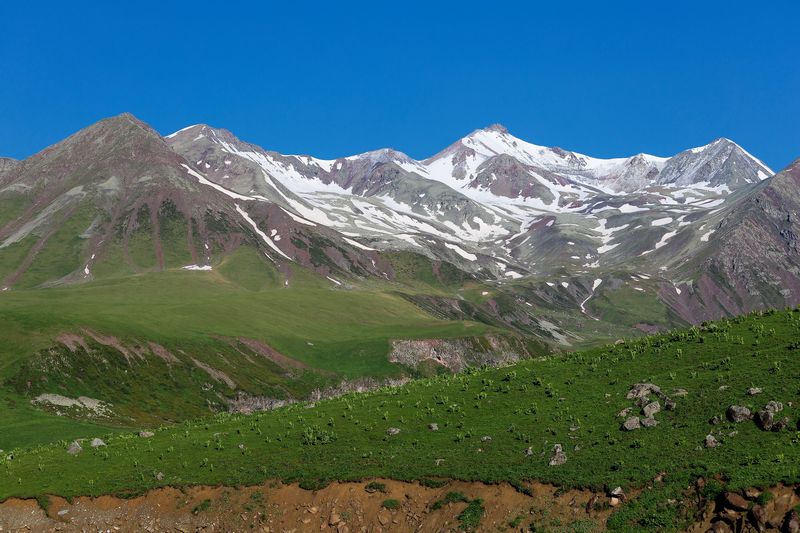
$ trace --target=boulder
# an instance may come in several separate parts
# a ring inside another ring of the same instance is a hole
[[[764,391],[760,388],[756,387],[752,387],[747,389],[747,395],[754,396],[762,393]]]
[[[428,425],[428,429],[431,431],[438,431],[439,429],[439,427],[437,423],[431,423]]]
[[[711,434],[708,434],[705,438],[705,447],[708,448],[713,448],[718,447],[719,443],[715,437]]]
[[[761,429],[765,431],[771,431],[774,424],[774,412],[767,410],[757,411],[755,418],[756,425]]]
[[[717,425],[721,423],[722,423],[722,419],[718,416],[714,415],[708,422],[712,425]]]
[[[614,497],[616,497],[624,500],[625,499],[625,495],[624,491],[621,486],[617,486],[609,492],[609,496]]]
[[[764,409],[773,413],[777,413],[782,411],[784,407],[782,403],[773,400],[769,402],[766,405]]]
[[[652,417],[661,410],[661,404],[657,401],[648,404],[644,406],[642,410],[642,414],[646,417]]]
[[[488,442],[492,440],[492,437],[487,435],[488,436],[482,436],[480,440],[482,442]]]
[[[559,466],[565,464],[567,461],[567,457],[564,452],[561,444],[555,444],[553,447],[553,454],[549,462],[549,466]]]
[[[534,454],[533,449],[532,447],[528,447],[524,452],[526,456],[531,456]]]
[[[640,421],[640,417],[634,416],[626,419],[623,423],[621,429],[625,431],[632,431],[640,428],[641,426]]]
[[[784,417],[774,422],[770,430],[774,432],[778,432],[783,430],[789,427],[790,423],[790,419],[788,417]]]
[[[154,433],[150,431],[140,431],[137,435],[141,438],[149,438],[154,436]]]
[[[626,398],[631,399],[644,398],[648,396],[652,393],[657,394],[661,393],[661,389],[657,385],[650,383],[635,383],[627,394]]]
[[[655,427],[658,423],[658,422],[655,418],[651,417],[645,417],[640,420],[641,427],[642,426],[648,428]]]
[[[733,533],[733,529],[723,520],[717,520],[712,522],[711,526],[707,533]]]
[[[71,455],[77,455],[83,450],[82,447],[78,441],[73,441],[69,446],[67,449],[67,453]]]
[[[92,448],[96,448],[106,446],[106,443],[101,439],[99,438],[95,438],[91,441],[90,445]]]
[[[724,492],[721,496],[720,503],[722,507],[739,512],[746,511],[750,508],[750,501],[739,494],[734,492]]]
[[[619,412],[616,417],[624,418],[628,417],[632,411],[633,410],[631,407],[627,407]]]
[[[746,407],[743,406],[731,405],[727,410],[726,414],[729,420],[736,423],[751,419],[752,415],[751,411]]]
[[[794,510],[790,510],[786,515],[783,524],[782,531],[786,533],[800,533],[800,515]]]
[[[748,520],[759,533],[763,533],[767,529],[768,513],[765,507],[761,505],[754,505],[750,510],[747,516]]]
[[[391,427],[386,430],[386,434],[390,436],[398,435],[401,431],[399,428],[393,427]]]
[[[668,398],[665,402],[665,409],[669,411],[673,411],[675,410],[677,405],[676,402]]]

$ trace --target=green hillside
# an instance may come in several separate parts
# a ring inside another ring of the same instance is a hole
[[[244,248],[212,272],[174,271],[99,281],[65,288],[17,290],[0,293],[0,448],[45,442],[58,438],[73,438],[106,428],[180,421],[227,409],[226,399],[241,395],[279,399],[303,399],[314,389],[324,389],[346,380],[373,378],[380,380],[415,372],[388,361],[391,341],[398,339],[438,339],[474,337],[503,331],[479,323],[435,319],[396,294],[379,290],[341,290],[306,270],[297,268],[288,287],[262,265],[258,271]],[[42,394],[54,394],[73,399],[85,396],[111,405],[105,414],[43,403],[34,408],[30,402]],[[46,413],[59,413],[82,421],[78,423]]]
[[[157,430],[153,438],[140,438],[133,432],[103,436],[108,446],[92,449],[84,442],[84,451],[72,457],[66,453],[67,441],[13,451],[0,466],[0,498],[15,496],[101,494],[132,494],[162,485],[219,484],[255,484],[267,479],[298,480],[309,489],[331,481],[384,477],[406,480],[437,478],[514,482],[523,490],[526,479],[570,487],[610,488],[620,484],[630,494],[642,492],[615,511],[608,524],[610,529],[633,530],[676,529],[691,521],[697,495],[690,489],[698,476],[709,479],[700,497],[712,497],[724,487],[738,488],[800,482],[800,442],[796,428],[800,396],[797,354],[800,313],[795,310],[753,315],[571,354],[549,356],[503,368],[492,368],[416,381],[404,386],[250,415],[219,415]],[[657,425],[623,432],[620,412],[630,407],[630,417],[642,409],[628,395],[635,383],[657,384],[662,393],[651,393],[650,401],[659,400],[661,410],[654,415]],[[724,417],[732,403],[758,411],[772,400],[783,403],[777,418],[788,417],[790,424],[780,431],[763,431],[751,420],[733,424]],[[550,466],[554,445],[561,444],[567,459],[563,465]],[[705,446],[709,433],[717,440],[717,447]],[[751,386],[764,390],[758,395],[747,394]],[[235,331],[236,324],[223,319],[225,327]],[[373,338],[386,331],[375,324]],[[419,324],[403,326],[420,332]]]

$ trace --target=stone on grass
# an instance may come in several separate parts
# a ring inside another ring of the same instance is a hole
[[[616,417],[624,418],[628,417],[632,411],[633,410],[631,407],[627,407],[619,412]]]
[[[645,417],[640,420],[641,426],[648,428],[655,427],[658,423],[658,422],[655,418],[651,417]]]
[[[140,438],[149,438],[154,436],[154,433],[150,431],[140,431],[138,434]]]
[[[439,429],[439,427],[437,423],[431,423],[428,425],[428,429],[431,431],[438,431]]]
[[[640,428],[641,426],[639,417],[633,416],[626,419],[621,428],[625,431],[632,431]]]
[[[727,410],[726,414],[729,420],[736,423],[751,419],[752,415],[751,411],[746,407],[743,406],[731,405]]]
[[[775,422],[775,412],[767,410],[757,411],[755,418],[756,425],[761,429],[765,431],[771,431],[773,426]]]
[[[567,457],[564,452],[561,444],[555,444],[553,448],[553,454],[549,462],[549,466],[559,466],[565,464],[567,461]]]
[[[659,394],[662,390],[657,385],[650,383],[635,383],[627,394],[626,398],[629,399],[645,398],[651,393],[655,394]]]
[[[92,448],[94,448],[106,446],[106,444],[102,439],[98,438],[94,438],[91,442],[90,444]]]
[[[787,428],[790,424],[790,420],[788,417],[784,417],[774,422],[771,428],[771,431],[776,432],[782,431]]]
[[[387,435],[392,436],[399,434],[402,431],[398,428],[394,427],[391,427],[386,430]]]
[[[69,446],[67,450],[67,453],[71,455],[76,455],[82,451],[82,447],[77,441],[73,441]]]
[[[718,447],[719,443],[715,437],[711,434],[708,434],[705,438],[705,447],[708,448],[713,448]]]
[[[648,404],[643,407],[642,412],[645,417],[653,417],[656,413],[660,412],[661,408],[660,404],[657,400],[653,402]]]
[[[777,413],[782,411],[784,407],[782,403],[773,400],[769,402],[766,405],[764,409],[773,413]]]
[[[488,436],[482,436],[480,440],[482,442],[488,442],[492,440],[492,437],[487,435]]]
[[[751,396],[754,396],[762,393],[764,391],[760,388],[756,387],[752,387],[747,389],[747,394]]]
[[[534,454],[533,449],[532,447],[528,447],[524,452],[526,456],[531,456]]]

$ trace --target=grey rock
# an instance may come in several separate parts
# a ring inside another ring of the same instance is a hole
[[[567,461],[567,457],[564,452],[561,444],[555,444],[553,448],[553,454],[549,462],[549,466],[559,466],[565,464]]]
[[[743,406],[731,405],[727,410],[726,414],[729,420],[736,423],[751,419],[752,415],[751,411],[746,407]]]
[[[784,417],[774,422],[770,430],[774,432],[778,432],[783,430],[789,427],[790,423],[790,419],[788,417]]]
[[[747,389],[747,394],[751,396],[754,396],[762,393],[764,391],[760,388],[756,387],[752,387]]]
[[[398,428],[394,427],[391,427],[386,430],[386,434],[392,436],[397,435],[402,431]]]
[[[480,440],[482,442],[488,442],[492,440],[492,437],[490,436],[482,436]]]
[[[661,389],[657,385],[650,383],[635,383],[632,387],[626,396],[627,399],[646,398],[650,393],[657,394],[661,393]]]
[[[709,419],[709,424],[714,425],[719,425],[723,420],[718,416],[716,415]]]
[[[641,426],[648,428],[655,427],[658,423],[658,422],[655,418],[651,417],[645,417],[640,420]]]
[[[155,476],[155,478],[159,481],[163,480],[164,479],[164,475],[162,472],[158,472]]]
[[[757,412],[755,416],[755,421],[757,426],[761,429],[765,431],[771,431],[773,426],[775,422],[775,412],[767,410],[763,410]]]
[[[624,418],[628,417],[633,410],[633,408],[629,407],[627,407],[619,412],[616,417]]]
[[[677,406],[676,402],[668,398],[665,402],[665,409],[669,411],[673,411],[675,410]]]
[[[428,429],[431,431],[438,431],[439,429],[439,427],[437,423],[431,423],[428,425]]]
[[[773,400],[769,402],[766,405],[764,409],[773,413],[777,413],[782,411],[784,407],[782,403]]]
[[[685,389],[678,388],[680,389],[675,389],[674,393],[673,391],[673,396],[682,397],[684,397],[688,395],[688,391]]]
[[[622,425],[622,429],[626,431],[632,431],[640,428],[641,426],[639,417],[634,416],[627,419]]]
[[[531,456],[534,454],[533,449],[532,447],[528,447],[525,451],[525,455],[527,456]]]
[[[645,417],[650,418],[652,417],[661,410],[661,404],[657,401],[648,404],[643,407],[642,412]]]
[[[67,453],[71,455],[76,455],[82,451],[83,449],[81,445],[76,441],[73,441],[69,446],[67,450]]]
[[[713,435],[709,434],[705,437],[705,447],[708,448],[713,448],[718,447],[719,443],[716,438]]]
[[[140,438],[149,438],[154,436],[154,433],[150,431],[140,431],[138,434]]]
[[[96,448],[106,446],[106,443],[101,439],[99,438],[95,438],[91,441],[90,445],[92,448]]]

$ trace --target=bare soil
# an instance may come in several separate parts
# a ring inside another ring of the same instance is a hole
[[[457,516],[468,506],[462,502],[448,504],[435,511],[430,507],[450,492],[460,492],[470,499],[482,499],[486,508],[477,531],[518,531],[534,522],[539,527],[554,527],[581,522],[587,531],[603,529],[611,509],[586,511],[589,499],[607,499],[605,495],[595,495],[588,491],[573,490],[562,492],[555,487],[541,484],[528,485],[532,495],[523,494],[507,484],[492,485],[452,481],[439,489],[390,480],[373,480],[386,486],[384,491],[366,492],[367,483],[334,483],[317,491],[304,490],[297,485],[286,485],[276,482],[250,487],[221,487],[161,488],[134,499],[122,499],[111,496],[74,498],[71,503],[61,497],[51,497],[47,513],[33,500],[10,499],[0,505],[0,531],[109,531],[113,532],[142,531],[154,532],[235,531],[284,532],[320,531],[357,532],[413,531],[459,531],[463,529]],[[383,508],[385,500],[397,500],[397,509]]]

